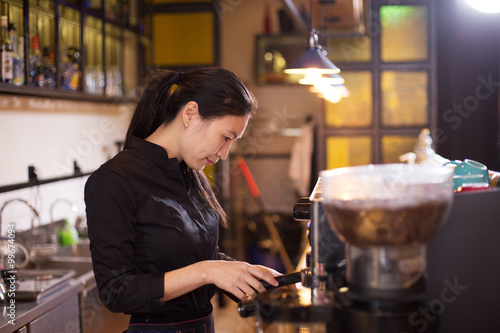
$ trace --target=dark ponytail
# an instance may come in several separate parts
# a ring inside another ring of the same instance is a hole
[[[130,147],[131,136],[135,136],[144,139],[150,135],[164,122],[169,122],[174,119],[178,111],[171,110],[167,112],[166,104],[171,96],[173,84],[176,76],[175,72],[168,71],[159,74],[150,80],[137,105],[127,132],[124,144],[124,149]]]
[[[151,135],[160,125],[169,123],[174,120],[181,109],[190,101],[195,101],[198,105],[199,113],[202,119],[208,120],[229,115],[238,116],[251,115],[255,112],[257,105],[253,96],[237,76],[231,72],[222,68],[211,67],[185,72],[164,71],[159,73],[150,80],[137,105],[125,138],[124,148],[130,147],[131,137],[135,136],[144,139]],[[198,191],[210,207],[219,214],[222,225],[227,226],[227,216],[217,200],[208,180],[204,172],[188,168],[190,177],[194,180]]]

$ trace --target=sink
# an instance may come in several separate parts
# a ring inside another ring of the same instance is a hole
[[[64,286],[71,279],[79,282],[84,290],[95,286],[95,280],[92,268],[92,262],[90,256],[89,244],[88,239],[81,239],[78,244],[71,246],[58,246],[56,255],[52,257],[47,261],[29,265],[27,269],[20,270],[21,277],[16,296],[19,300],[39,300]]]
[[[47,261],[39,264],[33,265],[35,269],[46,270],[55,269],[70,270],[75,272],[73,279],[78,280],[81,282],[84,288],[88,287],[95,283],[89,246],[89,242],[88,238],[81,238],[77,244],[65,246],[58,246],[56,254]]]
[[[70,279],[74,277],[75,273],[73,270],[65,268],[61,269],[47,269],[22,269],[16,272],[15,276],[16,286],[16,300],[21,301],[38,301],[47,296],[55,292],[69,283]]]
[[[55,256],[49,261],[38,266],[38,268],[43,269],[62,269],[71,270],[75,272],[73,279],[80,281],[82,284],[84,289],[87,288],[93,284],[95,284],[94,274],[92,268],[92,262],[90,257],[69,257]]]
[[[79,244],[72,246],[60,246],[56,255],[46,262],[36,266],[36,268],[45,271],[52,270],[56,271],[61,270],[72,272],[71,281],[78,281],[82,286],[82,290],[80,295],[81,329],[81,333],[106,332],[122,332],[128,325],[130,316],[122,313],[114,313],[106,308],[99,297],[98,290],[93,272],[88,239],[83,238],[79,240]]]

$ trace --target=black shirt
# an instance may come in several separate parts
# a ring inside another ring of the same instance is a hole
[[[164,272],[178,269],[199,261],[216,259],[219,228],[219,217],[205,205],[188,174],[186,164],[168,156],[165,149],[150,142],[134,137],[129,147],[104,164],[89,177],[85,187],[86,212],[94,272],[101,300],[111,311],[137,314],[148,313],[164,314],[166,320],[178,321],[199,318],[210,313],[212,309],[210,301],[215,291],[214,285],[206,285],[180,297],[163,303],[158,302],[164,293]]]

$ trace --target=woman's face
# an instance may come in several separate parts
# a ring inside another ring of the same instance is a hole
[[[180,143],[181,159],[191,168],[197,170],[201,170],[207,165],[215,164],[220,159],[226,159],[228,155],[231,144],[242,136],[247,126],[249,118],[249,115],[239,116],[232,116],[230,115],[210,120],[203,120],[197,113],[191,120]]]

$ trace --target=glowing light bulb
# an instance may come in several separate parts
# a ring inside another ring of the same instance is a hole
[[[499,13],[500,11],[500,1],[498,0],[465,0],[470,6],[479,11],[486,13]]]
[[[314,68],[309,68],[305,73],[304,77],[298,80],[299,84],[308,85],[315,85],[321,79],[322,75],[320,71],[318,69]]]

